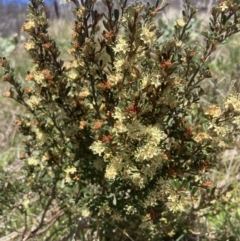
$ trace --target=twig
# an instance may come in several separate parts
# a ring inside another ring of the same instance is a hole
[[[106,219],[104,218],[105,221],[116,228],[124,234],[129,240],[134,241],[134,239],[130,237],[128,233],[125,231],[121,229],[121,228],[114,224],[110,222]]]

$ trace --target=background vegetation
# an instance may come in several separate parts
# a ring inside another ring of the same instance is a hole
[[[194,235],[195,240],[240,240],[240,234],[239,186],[238,182],[240,178],[239,173],[240,164],[239,155],[239,141],[237,138],[234,150],[226,150],[223,156],[219,156],[218,166],[211,170],[208,174],[209,178],[213,181],[219,191],[225,194],[212,202],[212,206],[203,212],[197,219],[195,225],[199,226],[198,233]],[[0,104],[1,108],[0,123],[0,138],[1,142],[0,147],[0,170],[2,170],[0,180],[9,180],[8,185],[12,184],[14,188],[21,187],[21,178],[22,174],[21,169],[22,164],[20,154],[22,150],[21,139],[14,121],[18,115],[24,110],[14,102],[5,99],[4,94],[8,88],[5,84],[1,84],[1,91]],[[211,56],[209,68],[212,72],[212,78],[205,85],[203,89],[210,91],[202,96],[201,103],[205,105],[219,103],[230,92],[240,92],[239,76],[240,72],[239,59],[239,35],[235,35],[228,40],[225,44],[221,46],[212,58]],[[17,33],[17,36],[13,36],[14,31],[3,31],[0,40],[0,56],[5,56],[9,58],[16,69],[16,73],[19,79],[25,79],[26,69],[30,69],[31,64],[28,56],[24,49],[24,41],[29,37],[21,33]],[[71,19],[68,14],[64,14],[65,18],[57,19],[52,18],[53,23],[49,31],[57,43],[62,52],[62,58],[67,61],[71,58],[68,52],[70,45],[69,37],[72,33],[68,26]],[[14,240],[14,229],[19,227],[19,223],[23,222],[22,217],[17,211],[7,215],[6,207],[0,207],[0,238],[12,234],[8,240]],[[206,27],[206,22],[202,20],[202,15],[197,18],[192,23],[192,35],[189,41],[196,42],[201,41],[198,38],[199,33]],[[159,21],[160,26],[164,25],[165,31],[163,36],[167,38],[173,31],[173,23],[175,20],[172,15],[164,16],[164,21]],[[12,23],[6,29],[19,29],[19,24],[25,17],[25,6],[21,6],[15,10],[14,16],[18,16],[18,21]],[[100,238],[88,230],[84,230],[82,240],[97,240]],[[6,195],[2,198],[12,203],[12,197]],[[182,230],[183,235],[180,234],[178,240],[184,240],[184,230]],[[8,10],[10,15],[14,10]],[[16,195],[20,192],[16,188]],[[195,118],[201,118],[199,115]],[[1,18],[4,15],[0,14]]]

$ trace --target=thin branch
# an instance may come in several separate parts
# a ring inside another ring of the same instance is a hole
[[[75,229],[74,228],[71,232],[60,239],[57,241],[67,241],[71,239],[69,238],[73,238],[80,232],[78,231],[83,231],[84,227],[85,229],[86,224],[89,220],[89,218],[79,218],[78,221],[78,223]]]
[[[64,211],[63,210],[59,210],[46,224],[47,224],[46,227],[42,228],[43,229],[38,229],[34,234],[31,232],[27,235],[26,236],[23,240],[24,241],[25,241],[33,237],[33,236],[35,237],[40,235],[44,233],[54,225],[54,224],[58,219],[60,217],[64,214]]]
[[[121,228],[114,224],[110,222],[106,219],[104,217],[104,221],[105,221],[111,225],[113,226],[124,234],[129,240],[133,241],[135,240],[131,237],[129,235],[126,231],[122,230]]]
[[[22,234],[22,240],[23,240],[26,234],[28,226],[27,219],[27,212],[25,209],[24,216],[24,220],[25,226],[24,230]]]

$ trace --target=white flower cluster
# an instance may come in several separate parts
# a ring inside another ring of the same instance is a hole
[[[35,109],[38,105],[39,107],[40,101],[41,103],[41,98],[36,96],[31,96],[27,101],[27,103],[31,109]]]
[[[70,176],[70,174],[74,174],[77,170],[76,167],[72,166],[70,166],[66,168],[65,171],[66,175],[65,176],[65,180],[64,178],[65,182],[70,183],[72,182],[72,180]]]
[[[118,107],[116,107],[114,112],[112,116],[113,116],[113,118],[120,121],[121,122],[126,119],[126,118],[123,111]]]
[[[119,33],[117,42],[114,48],[113,49],[115,53],[119,53],[126,54],[129,50],[129,41],[127,37],[123,34],[120,34]]]
[[[144,43],[146,43],[151,46],[156,43],[157,39],[156,36],[155,31],[149,31],[152,30],[150,29],[154,27],[154,23],[152,21],[149,25],[148,23],[147,25],[142,27],[140,37],[142,41],[143,39]]]
[[[100,141],[95,141],[90,147],[91,151],[92,150],[94,154],[99,154],[97,155],[101,156],[105,149],[104,143],[103,143]]]
[[[240,112],[240,95],[232,95],[228,97],[225,102],[225,107],[226,109],[233,108],[234,110],[235,111]]]
[[[140,140],[145,140],[143,141],[147,144],[144,144],[138,147],[134,154],[135,158],[140,161],[149,160],[151,160],[153,157],[161,155],[161,151],[159,147],[159,145],[160,141],[164,139],[166,136],[157,126],[153,126],[147,127],[142,126],[142,128],[139,128],[138,138],[140,138]],[[131,136],[135,136],[133,132]],[[141,125],[139,122],[138,125]]]
[[[110,164],[107,167],[105,174],[105,178],[110,179],[114,179],[118,173],[118,172],[122,170],[123,166],[122,158],[114,157],[113,157]]]
[[[159,80],[161,76],[159,75],[161,74],[159,74],[154,71],[153,72],[145,74],[144,75],[142,79],[141,80],[141,88],[144,89],[149,85],[151,84],[155,86],[157,88],[159,86],[161,82]]]
[[[36,45],[34,41],[30,39],[31,40],[28,40],[25,44],[25,49],[29,51],[32,50],[34,50],[36,47]]]
[[[39,160],[37,160],[37,159],[33,157],[29,157],[27,160],[28,165],[35,166],[37,166],[39,164]]]

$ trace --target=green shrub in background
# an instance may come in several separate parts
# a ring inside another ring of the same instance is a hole
[[[3,38],[0,32],[0,56],[4,56],[8,57],[14,50],[16,47],[16,39],[13,37]]]
[[[16,45],[16,43],[14,37],[4,38],[0,36],[0,52],[1,56],[6,56],[6,57],[15,49]]]
[[[208,239],[210,234],[202,232],[200,216],[217,199],[223,196],[226,192],[216,191],[205,173],[218,162],[220,152],[232,147],[239,130],[240,99],[238,95],[230,95],[224,101],[223,106],[210,105],[206,110],[198,103],[203,92],[202,85],[211,75],[206,62],[218,45],[239,31],[240,15],[240,7],[232,1],[223,1],[217,6],[213,7],[209,27],[203,33],[203,46],[188,42],[191,31],[189,26],[197,11],[187,0],[182,18],[174,22],[174,34],[167,39],[162,39],[163,29],[158,29],[153,21],[168,3],[156,1],[154,6],[138,3],[127,5],[127,1],[119,1],[119,7],[114,7],[113,1],[107,0],[102,1],[108,11],[101,13],[94,9],[95,0],[79,1],[72,0],[76,7],[74,12],[75,22],[73,29],[71,53],[73,58],[68,67],[59,57],[60,52],[54,41],[48,33],[49,24],[43,10],[42,0],[31,0],[29,4],[28,18],[22,29],[32,37],[24,44],[34,64],[32,69],[28,71],[24,83],[15,79],[13,70],[5,57],[1,58],[0,64],[4,69],[3,81],[10,83],[13,87],[4,94],[22,104],[29,115],[19,116],[15,123],[25,137],[24,144],[25,151],[19,155],[23,165],[24,174],[20,181],[11,177],[5,172],[1,173],[0,215],[5,225],[0,232],[11,240],[17,239],[28,240],[186,240]]]

